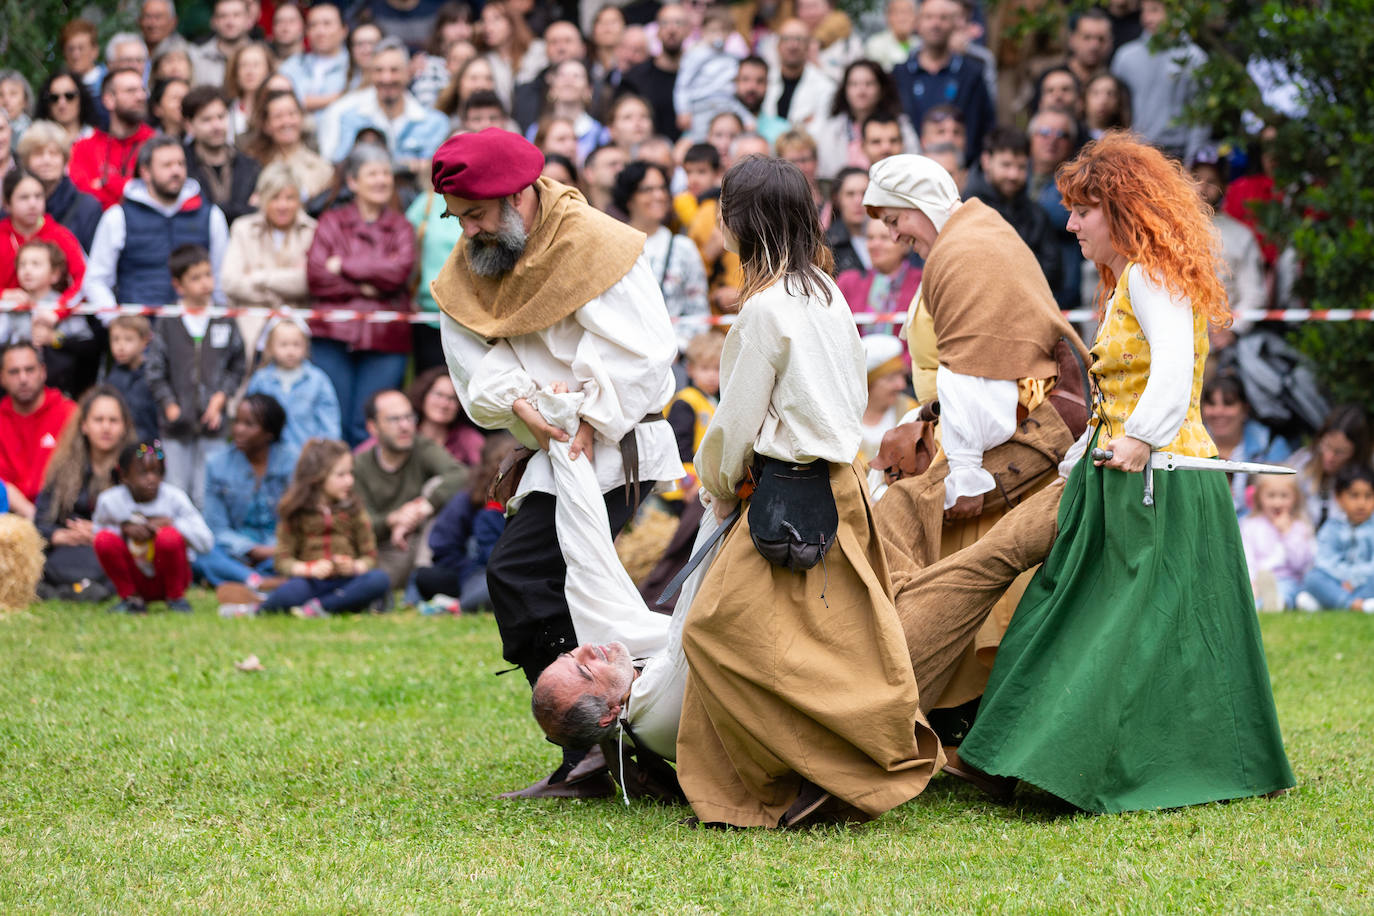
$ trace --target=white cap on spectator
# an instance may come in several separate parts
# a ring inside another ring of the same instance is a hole
[[[905,364],[902,358],[906,348],[896,336],[888,334],[871,334],[860,338],[865,353],[867,378],[870,384],[878,377],[894,371],[901,371],[905,369]]]
[[[920,210],[931,220],[937,232],[941,230],[950,214],[950,207],[960,199],[957,187],[946,169],[934,160],[916,154],[899,154],[881,160],[871,167],[869,184],[862,201],[870,215],[878,218],[874,208],[889,207]]]

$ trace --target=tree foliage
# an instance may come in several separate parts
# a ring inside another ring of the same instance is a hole
[[[116,0],[7,0],[0,4],[0,61],[24,74],[36,90],[51,72],[62,65],[61,49],[57,46],[59,33],[67,22],[84,15],[97,25],[102,42],[117,31],[130,28],[134,20],[134,13],[129,4]]]

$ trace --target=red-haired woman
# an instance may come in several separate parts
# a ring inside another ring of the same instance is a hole
[[[1204,458],[1218,454],[1199,416],[1209,325],[1228,322],[1227,300],[1216,273],[1218,250],[1205,204],[1182,167],[1127,133],[1109,132],[1059,169],[1057,180],[1084,256],[1096,263],[1102,282],[1098,300],[1105,312],[1094,347],[1095,416],[1068,460],[1078,459],[1067,481],[1059,510],[1057,542],[1020,602],[1003,640],[974,726],[958,750],[963,762],[998,776],[1017,777],[1091,812],[1166,808],[1269,793],[1295,785],[1282,744],[1234,510],[1224,474],[1202,471],[1154,471],[1154,504],[1143,505],[1143,469],[1155,449]],[[1110,461],[1080,460],[1093,447],[1111,450]]]

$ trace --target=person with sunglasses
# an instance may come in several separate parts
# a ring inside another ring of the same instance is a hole
[[[1057,169],[1072,156],[1079,139],[1076,117],[1065,109],[1045,108],[1031,118],[1028,131],[1030,140],[1030,172],[1027,188],[1029,194],[1048,214],[1060,259],[1059,281],[1054,287],[1055,299],[1061,309],[1081,308],[1081,278],[1083,258],[1076,239],[1066,228],[1069,213],[1063,204],[1055,176]]]

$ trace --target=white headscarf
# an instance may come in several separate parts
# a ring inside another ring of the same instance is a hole
[[[900,154],[883,159],[871,167],[869,184],[862,202],[872,215],[873,208],[890,207],[921,210],[931,221],[937,232],[941,231],[950,214],[950,207],[960,200],[957,187],[945,168],[933,160],[920,155]]]

